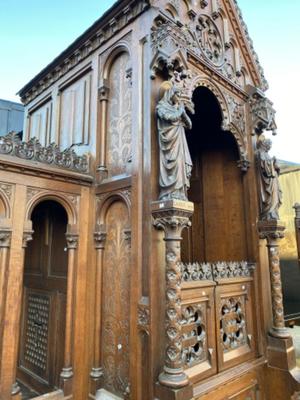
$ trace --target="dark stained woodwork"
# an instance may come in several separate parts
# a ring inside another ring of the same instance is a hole
[[[276,218],[280,201],[275,160],[260,146],[266,132],[276,133],[275,112],[265,93],[268,86],[235,0],[120,0],[77,40],[20,91],[26,115],[22,142],[14,131],[0,139],[0,400],[22,400],[18,381],[53,400],[94,400],[100,397],[128,400],[293,400],[300,391],[300,373],[296,368],[293,344],[284,327],[279,259],[279,240],[284,228]],[[259,185],[262,170],[269,166],[274,173],[264,185]],[[263,211],[261,200],[270,187],[272,191]],[[265,161],[259,171],[258,159]]]
[[[66,240],[65,235],[67,227],[67,214],[61,205],[52,201],[45,201],[36,206],[32,213],[33,239],[29,244],[25,253],[24,284],[22,319],[20,338],[20,348],[18,377],[22,382],[40,393],[45,393],[59,387],[59,377],[63,364],[65,328],[67,265]]]

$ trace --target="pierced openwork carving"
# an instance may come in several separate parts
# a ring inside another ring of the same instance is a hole
[[[220,338],[224,352],[227,352],[235,349],[247,343],[247,338],[245,316],[245,297],[232,297],[230,298],[222,299],[220,303],[220,309],[219,313],[220,317]]]
[[[221,262],[209,263],[208,262],[202,263],[197,262],[191,263],[180,263],[182,274],[182,280],[186,282],[192,281],[213,280],[225,279],[238,278],[246,278],[251,276],[251,272],[255,269],[255,264],[244,261],[238,262],[229,262],[219,261]]]
[[[220,66],[224,61],[224,54],[225,50],[221,35],[215,23],[209,16],[205,15],[201,15],[198,20],[198,24],[196,28],[196,32],[203,55],[211,62],[216,66]]]
[[[5,136],[0,137],[0,154],[15,156],[21,159],[30,160],[52,165],[63,168],[73,170],[77,172],[85,173],[89,173],[89,161],[87,155],[78,156],[72,148],[68,148],[62,151],[60,149],[54,142],[47,147],[43,147],[37,139],[33,138],[26,142],[22,142],[19,136],[16,132],[11,132]]]
[[[212,269],[212,265],[209,263],[201,263],[196,262],[192,263],[181,263],[182,279],[182,280],[187,282],[190,281],[212,280],[213,278]]]
[[[205,312],[206,312],[204,304],[193,304],[189,305],[182,306],[182,336],[183,340],[182,344],[183,348],[182,353],[182,359],[184,364],[188,367],[190,367],[205,360],[207,352],[206,329],[206,319]]]
[[[48,348],[48,328],[50,308],[50,300],[49,296],[35,293],[29,293],[27,299],[28,313],[27,311],[28,319],[26,324],[25,339],[24,360],[32,366],[37,367],[45,373],[47,368]]]

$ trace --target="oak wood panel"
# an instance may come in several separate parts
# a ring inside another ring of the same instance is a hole
[[[32,242],[27,247],[25,257],[23,306],[18,376],[20,380],[32,387],[40,393],[48,392],[59,387],[59,377],[63,364],[65,319],[66,295],[67,261],[66,242],[65,234],[67,225],[67,216],[62,206],[52,201],[45,201],[37,206],[33,211],[32,218],[34,234]]]

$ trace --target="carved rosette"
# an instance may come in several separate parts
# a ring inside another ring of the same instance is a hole
[[[170,201],[153,203],[153,210],[154,226],[158,229],[163,229],[165,234],[164,239],[166,243],[165,257],[166,289],[166,312],[165,316],[166,344],[165,362],[164,371],[160,374],[159,379],[160,384],[172,388],[179,388],[189,385],[189,380],[183,370],[184,364],[183,360],[182,329],[181,287],[182,275],[181,262],[181,248],[180,244],[182,239],[181,235],[184,228],[190,226],[190,218],[193,212],[193,204],[188,202],[172,200]]]
[[[259,237],[267,240],[267,244],[269,260],[269,264],[271,288],[273,319],[273,325],[269,333],[275,337],[282,338],[286,338],[290,336],[285,326],[284,315],[283,301],[282,286],[280,266],[279,247],[279,239],[283,238],[285,227],[283,223],[275,220],[269,221],[261,221],[258,223]]]

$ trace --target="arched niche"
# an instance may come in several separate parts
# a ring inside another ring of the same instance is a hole
[[[224,111],[217,98],[210,88],[201,85],[195,89],[192,97],[195,105],[195,113],[192,117],[193,129],[186,133],[189,148],[193,163],[193,168],[190,187],[187,198],[194,203],[195,211],[192,220],[192,226],[184,234],[182,260],[188,262],[207,262],[235,260],[239,261],[247,259],[246,247],[245,222],[242,173],[237,166],[239,155],[238,147],[234,136],[229,132],[222,130]]]
[[[130,215],[127,203],[122,195],[114,195],[105,199],[102,205],[98,221],[105,227],[106,237],[103,255],[101,317],[101,365],[103,373],[104,388],[115,395],[122,396],[129,391],[130,362],[129,364],[130,346],[130,284],[131,280],[130,255],[130,239],[128,234],[130,229]]]
[[[64,365],[66,326],[68,263],[68,252],[66,235],[69,219],[66,209],[53,197],[40,199],[33,203],[28,216],[32,224],[32,240],[28,242],[25,251],[24,264],[23,292],[21,326],[19,344],[19,354],[17,374],[17,379],[23,383],[21,388],[30,389],[39,394],[47,393],[55,390],[60,384],[60,374]]]
[[[105,62],[103,76],[107,89],[107,107],[101,111],[106,113],[106,132],[105,143],[106,153],[105,162],[109,177],[129,173],[132,154],[132,84],[131,80],[132,76],[131,61],[130,54],[125,44],[121,44],[114,48]]]
[[[4,200],[0,194],[0,219],[2,219],[6,218],[7,214],[7,205],[5,201]]]

